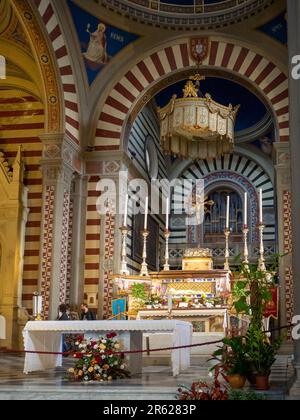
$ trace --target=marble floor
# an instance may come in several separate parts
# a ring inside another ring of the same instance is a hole
[[[73,365],[73,360],[68,358],[64,359],[62,368],[33,373],[26,375],[22,373],[24,358],[8,355],[1,355],[0,370],[0,400],[32,400],[36,399],[45,400],[64,400],[68,399],[99,400],[174,400],[179,384],[190,384],[194,381],[200,379],[209,380],[208,372],[210,367],[205,358],[192,358],[192,366],[177,377],[173,377],[171,369],[166,360],[165,365],[161,365],[161,360],[146,360],[142,375],[138,375],[128,379],[115,381],[111,383],[70,383],[65,378],[66,370]],[[287,356],[279,356],[274,367],[271,379],[272,388],[269,392],[270,399],[284,399],[293,374],[291,359]]]

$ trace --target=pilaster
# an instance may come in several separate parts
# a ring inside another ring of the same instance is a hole
[[[300,28],[299,24],[300,18],[300,2],[292,0],[287,0],[288,10],[288,32],[289,61],[290,69],[289,73],[290,77],[289,93],[290,97],[290,137],[291,159],[291,171],[292,187],[291,191],[292,219],[293,267],[294,301],[294,315],[300,315],[300,262],[300,222],[299,218],[300,200],[300,144],[299,140],[300,126],[300,80],[293,77],[292,66],[294,56],[300,55]],[[297,376],[297,380],[291,390],[292,395],[300,396],[300,341],[299,339],[294,342],[294,359]]]
[[[110,210],[105,214],[98,215],[95,208],[95,218],[100,216],[100,240],[99,263],[99,281],[97,289],[98,299],[98,318],[106,318],[110,316],[111,312],[112,287],[111,278],[111,274],[119,272],[120,267],[121,249],[121,234],[119,228],[122,224],[123,220],[119,210],[125,200],[125,192],[121,195],[120,203],[118,198],[120,183],[120,172],[127,172],[130,161],[125,153],[113,151],[115,152],[94,152],[85,154],[86,166],[86,174],[91,177],[98,177],[100,180],[109,179],[114,182],[117,194],[117,200],[116,207],[112,206]]]
[[[43,297],[43,314],[45,319],[55,319],[57,315],[57,309],[59,304],[65,302],[69,291],[67,291],[68,273],[68,258],[70,235],[69,237],[70,221],[70,209],[71,189],[74,173],[80,170],[79,151],[71,140],[64,134],[48,134],[41,136],[43,151],[41,163],[41,168],[43,176],[43,212],[41,242],[40,283],[40,291]]]
[[[293,309],[294,305],[293,296],[292,258],[292,231],[291,208],[291,172],[290,143],[279,142],[274,144],[275,152],[276,188],[277,204],[278,236],[279,254],[284,255],[280,260],[279,272],[280,288],[280,325],[284,325],[291,324],[293,315]],[[288,333],[289,342],[291,339],[290,330]]]

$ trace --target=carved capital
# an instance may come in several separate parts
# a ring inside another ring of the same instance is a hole
[[[44,185],[54,185],[54,184],[63,182],[68,188],[70,187],[74,174],[73,169],[70,167],[62,163],[57,165],[53,164],[46,165],[44,161],[42,166],[43,180]]]
[[[50,134],[45,134],[40,136],[43,146],[42,156],[42,160],[43,164],[48,162],[51,163],[58,162],[62,162],[72,167],[74,171],[80,173],[82,172],[81,168],[80,149],[66,134],[62,133],[52,133]]]
[[[276,152],[276,167],[289,167],[290,165],[290,144],[287,142],[276,142],[278,143],[274,143],[274,148]]]

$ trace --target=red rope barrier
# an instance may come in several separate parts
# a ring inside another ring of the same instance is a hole
[[[128,351],[108,352],[104,352],[100,355],[112,355],[133,354],[151,352],[156,352],[170,350],[175,350],[187,348],[198,347],[209,345],[219,344],[222,343],[222,339],[217,341],[195,344],[180,346],[168,347],[156,349],[136,350]],[[53,352],[35,351],[21,350],[5,349],[1,350],[0,348],[0,353],[20,353],[31,354],[54,355],[64,355],[85,354],[78,352]],[[92,354],[89,351],[88,354]],[[99,355],[98,351],[96,354]]]
[[[219,344],[223,343],[223,340],[214,341],[203,343],[193,344],[181,346],[168,347],[156,349],[134,350],[130,351],[106,352],[101,353],[101,355],[116,355],[135,354],[142,353],[157,352],[171,350],[177,350],[187,348],[201,347],[211,345]],[[85,354],[78,352],[54,352],[34,351],[24,350],[4,349],[0,349],[0,353],[13,354],[30,354],[53,355],[59,355],[66,356],[80,354]],[[296,326],[296,324],[291,324],[289,325],[275,328],[271,330],[264,331],[265,334],[292,328]],[[98,355],[100,353],[94,353]],[[90,352],[87,354],[91,354]]]

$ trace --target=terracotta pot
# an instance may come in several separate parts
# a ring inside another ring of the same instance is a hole
[[[227,375],[227,378],[230,385],[232,389],[241,389],[245,386],[246,380],[246,378],[245,377],[238,374],[234,374],[236,375]]]
[[[246,378],[247,379],[251,386],[255,386],[256,384],[256,375],[255,373],[250,371],[250,372],[247,373]]]
[[[255,386],[256,390],[266,391],[269,390],[270,387],[269,382],[269,375],[263,376],[257,375],[256,378],[256,382]]]

